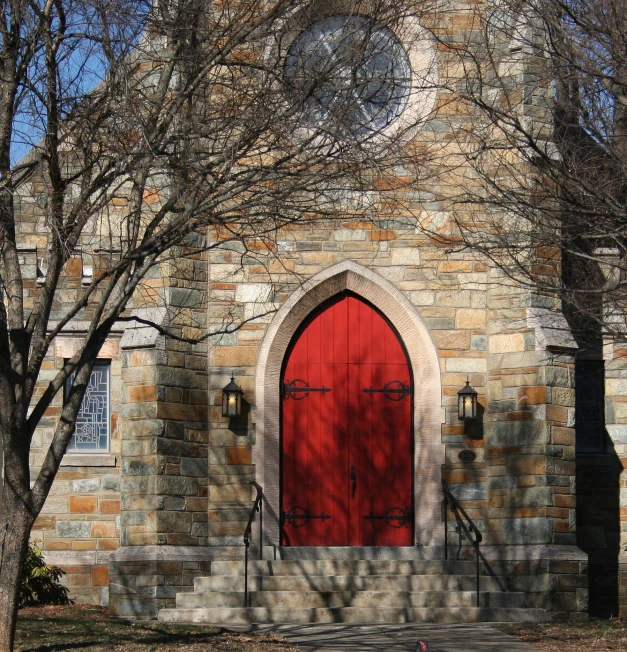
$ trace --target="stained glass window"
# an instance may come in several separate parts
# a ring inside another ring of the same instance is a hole
[[[71,452],[107,452],[109,448],[110,396],[109,390],[110,384],[110,365],[98,362],[94,367],[77,417],[75,430],[67,450]],[[74,376],[69,379],[66,391],[70,389]]]
[[[411,87],[411,69],[408,57],[402,44],[392,32],[384,26],[372,25],[366,17],[354,16],[332,16],[321,19],[302,32],[291,45],[285,61],[284,76],[288,88],[305,98],[305,107],[310,121],[322,128],[331,128],[330,123],[355,135],[368,135],[379,132],[400,116],[407,102]]]

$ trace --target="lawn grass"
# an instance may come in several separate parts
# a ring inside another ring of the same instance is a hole
[[[613,650],[627,651],[627,621],[618,619],[594,620],[582,622],[564,622],[534,623],[505,625],[498,627],[501,631],[516,637],[546,652],[583,652]]]
[[[76,650],[88,652],[184,652],[236,652],[279,652],[296,649],[276,634],[249,634],[228,632],[219,627],[174,625],[150,621],[132,621],[109,618],[107,609],[82,605],[65,607],[26,608],[19,612],[15,650],[21,652],[52,652],[57,651],[70,652]]]

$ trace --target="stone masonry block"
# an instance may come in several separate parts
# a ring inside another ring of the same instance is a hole
[[[185,476],[202,477],[208,477],[208,458],[187,458],[185,457],[181,459],[181,475]]]
[[[488,504],[492,507],[515,507],[519,508],[528,507],[546,507],[552,505],[552,491],[550,487],[520,487],[513,489],[493,489],[491,484],[491,491],[488,500]]]
[[[551,389],[551,397],[552,403],[556,405],[570,407],[574,407],[575,403],[575,388],[565,388],[557,387]]]
[[[46,501],[42,510],[42,513],[47,514],[64,514],[68,512],[68,496],[49,496]]]
[[[123,494],[139,493],[145,495],[147,494],[149,489],[147,476],[125,476],[121,478],[120,489]]]
[[[210,498],[212,503],[230,502],[249,503],[251,499],[251,491],[250,486],[232,485],[226,485],[222,486],[210,486]]]
[[[91,523],[86,521],[57,521],[57,536],[65,538],[86,538],[90,536],[91,527]]]
[[[100,488],[98,479],[82,479],[73,481],[73,493],[83,493],[98,492]]]
[[[251,452],[249,448],[239,447],[233,447],[227,449],[227,465],[250,465],[251,461]]]
[[[494,353],[520,352],[525,350],[525,341],[524,334],[517,333],[515,334],[500,334],[491,336],[489,340],[489,347],[491,352]]]
[[[120,479],[118,476],[108,475],[102,477],[102,491],[119,491],[120,487]]]
[[[438,349],[451,350],[466,350],[470,348],[470,332],[466,331],[460,331],[440,330],[433,332],[433,339]]]
[[[541,445],[549,443],[549,434],[547,426],[545,422],[530,421],[499,421],[486,424],[487,436],[487,444],[491,447]]]
[[[93,513],[97,511],[98,499],[96,496],[86,495],[88,496],[80,495],[73,495],[69,497],[69,505],[71,513]]]
[[[421,257],[420,249],[416,247],[394,247],[391,251],[391,261],[392,265],[420,265]]]
[[[570,387],[574,386],[574,370],[568,368],[562,367],[544,366],[539,369],[538,376],[538,384],[553,387]],[[627,380],[625,387],[627,391]]]
[[[552,535],[552,519],[543,517],[530,518],[502,519],[501,524],[501,533],[494,538],[500,543],[505,543],[511,545],[522,545],[550,543]]]
[[[192,514],[187,512],[181,511],[174,512],[166,511],[156,513],[157,532],[173,533],[172,532],[188,533],[191,531],[192,521]]]
[[[456,498],[461,501],[472,500],[484,500],[486,497],[486,488],[485,483],[468,483],[466,484],[450,484],[449,486],[451,491]]]
[[[483,358],[448,358],[445,362],[445,367],[447,372],[476,373],[485,374],[487,371],[487,360]]]
[[[189,478],[173,476],[157,476],[152,478],[154,485],[154,493],[162,495],[181,496],[189,496],[198,495],[199,484],[197,480]]]
[[[272,293],[272,285],[267,283],[241,283],[237,286],[235,299],[239,302],[246,303],[253,303],[266,302],[270,300]]]
[[[456,312],[455,324],[457,328],[472,329],[485,328],[487,316],[485,310],[462,308]]]
[[[518,402],[520,405],[541,404],[547,402],[547,390],[545,386],[532,386],[530,387],[522,387],[518,389]]]
[[[240,347],[220,347],[215,349],[214,354],[214,364],[219,367],[253,367],[257,360],[257,352],[256,347],[248,346],[242,346]]]
[[[183,404],[173,403],[159,402],[157,406],[157,418],[164,419],[168,419],[186,421],[195,421],[197,418],[197,410],[196,406]]]
[[[187,288],[170,288],[170,304],[172,307],[195,308],[201,308],[203,304],[203,293],[198,290]]]

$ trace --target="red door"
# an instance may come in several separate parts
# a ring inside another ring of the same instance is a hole
[[[342,295],[313,316],[295,337],[288,355],[282,378],[282,544],[308,546],[407,546],[413,543],[413,509],[412,394],[411,375],[407,358],[396,334],[379,312],[357,297]]]

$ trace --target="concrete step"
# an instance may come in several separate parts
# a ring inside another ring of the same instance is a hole
[[[372,608],[350,607],[333,608],[265,607],[237,608],[217,607],[212,608],[178,609],[162,609],[159,613],[159,620],[163,622],[179,623],[228,624],[277,623],[288,624],[321,623],[407,623],[412,622],[455,623],[486,622],[542,622],[548,620],[548,613],[542,609],[510,609],[463,607],[441,608],[416,608],[410,607]]]
[[[301,575],[249,576],[249,591],[319,591],[323,592],[344,591],[473,591],[476,587],[475,577],[470,575],[368,575],[307,576]],[[204,593],[216,591],[239,592],[244,591],[244,577],[240,575],[214,575],[206,577],[198,577],[194,579],[194,591]],[[496,579],[489,577],[480,577],[480,589],[487,591],[500,591],[501,587]]]
[[[439,574],[454,575],[474,575],[476,571],[475,561],[401,560],[367,560],[253,560],[249,561],[248,570],[249,575],[268,575],[272,576],[285,575],[295,576],[388,575],[435,575]],[[245,564],[241,561],[214,561],[211,570],[212,575],[244,575]],[[480,574],[487,572],[481,563]]]
[[[474,591],[429,591],[425,592],[387,591],[343,591],[329,592],[307,591],[253,591],[249,593],[250,607],[338,608],[342,607],[365,608],[399,608],[403,607],[420,608],[424,607],[437,608],[475,606],[476,595]],[[177,608],[188,609],[229,607],[243,607],[244,592],[209,592],[205,593],[177,593],[176,604]],[[480,597],[480,605],[484,607],[499,608],[523,608],[527,606],[525,593],[481,592]]]

